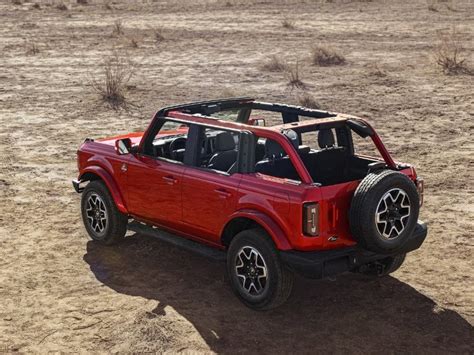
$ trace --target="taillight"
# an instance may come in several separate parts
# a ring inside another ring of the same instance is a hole
[[[317,236],[319,233],[319,204],[315,203],[305,203],[303,206],[303,231],[305,235],[310,236]]]
[[[416,184],[419,195],[420,206],[424,205],[423,204],[424,186],[424,180],[421,178],[417,178],[416,180]]]

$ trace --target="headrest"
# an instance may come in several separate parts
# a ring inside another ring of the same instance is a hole
[[[335,141],[333,133],[331,129],[321,129],[318,133],[318,144],[320,148],[323,148],[332,147],[335,145]]]
[[[280,145],[280,144],[270,139],[267,139],[265,143],[265,156],[268,158],[278,158],[286,155],[285,151],[283,149]]]
[[[296,150],[298,150],[299,143],[299,139],[298,134],[294,131],[290,129],[282,131],[282,132],[290,141]]]
[[[221,132],[223,133],[219,133],[216,137],[216,150],[219,151],[223,151],[234,150],[235,148],[235,142],[233,137],[231,133],[229,132]]]

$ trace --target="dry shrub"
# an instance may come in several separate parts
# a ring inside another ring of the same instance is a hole
[[[130,38],[129,39],[129,43],[131,48],[137,48],[139,47],[138,40],[136,38],[132,37]]]
[[[346,63],[346,60],[344,56],[335,50],[331,48],[321,46],[317,46],[312,49],[312,61],[314,65],[321,66],[325,66],[342,65]]]
[[[127,106],[127,101],[125,95],[127,85],[133,75],[134,69],[133,63],[127,57],[121,56],[117,53],[114,53],[104,60],[102,77],[100,81],[94,77],[91,81],[92,87],[100,95],[102,99],[115,109]]]
[[[444,73],[449,75],[467,73],[471,73],[467,66],[466,59],[464,55],[464,49],[460,41],[456,30],[453,30],[448,33],[440,33],[438,43],[435,49],[435,56],[436,64],[441,67]]]
[[[88,4],[88,0],[76,0],[77,4],[82,5],[86,5]]]
[[[295,27],[295,22],[287,18],[284,18],[282,22],[282,26],[287,29],[295,29],[296,25]]]
[[[103,7],[105,8],[103,9],[109,10],[113,10],[113,8],[111,4],[109,3],[111,2],[107,2],[105,3],[104,3]]]
[[[165,40],[165,36],[163,34],[163,29],[161,28],[155,28],[154,31],[154,38],[157,44],[158,43],[163,42]]]
[[[299,105],[300,105],[307,108],[315,109],[319,109],[321,108],[319,104],[314,98],[313,96],[307,93],[304,93],[298,96],[298,101]]]
[[[56,9],[63,11],[67,11],[68,9],[67,5],[63,3],[59,3],[56,7]]]
[[[377,64],[373,64],[368,66],[369,70],[369,75],[374,77],[383,78],[387,77],[388,73]]]
[[[266,62],[262,64],[261,69],[265,71],[276,72],[282,72],[288,70],[288,64],[283,61],[276,56],[277,55],[272,55]]]
[[[446,8],[450,11],[454,12],[458,12],[458,10],[454,8],[454,7],[450,5],[446,5]]]
[[[27,42],[26,45],[26,54],[29,55],[35,55],[39,53],[41,51],[35,42]]]
[[[307,85],[302,81],[300,77],[299,66],[299,61],[297,60],[294,67],[292,69],[290,66],[286,72],[287,81],[288,81],[287,85],[293,89],[293,88],[302,89],[306,89]]]
[[[34,3],[32,7],[32,8],[37,9],[41,9],[41,5],[38,3]]]
[[[434,5],[432,4],[431,3],[428,7],[428,10],[434,12],[439,12],[438,8]]]
[[[113,25],[112,36],[120,36],[124,34],[124,32],[122,20],[118,19],[116,20],[115,20]]]
[[[21,5],[23,4],[22,0],[12,0],[12,2],[11,0],[12,4],[17,5]]]

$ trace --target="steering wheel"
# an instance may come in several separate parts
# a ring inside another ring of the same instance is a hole
[[[177,157],[176,151],[180,149],[185,149],[187,138],[182,137],[178,137],[171,142],[169,146],[169,152],[170,158],[174,160],[178,160]]]

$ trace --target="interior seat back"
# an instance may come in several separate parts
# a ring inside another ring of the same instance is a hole
[[[276,142],[267,138],[265,145],[265,158],[262,160],[256,163],[255,170],[256,172],[276,177],[285,178],[296,180],[300,180],[299,176],[292,163],[290,159],[286,154],[282,147]]]
[[[330,129],[323,129],[318,132],[318,144],[321,149],[318,151],[312,152],[302,157],[305,164],[308,168],[310,174],[314,181],[326,185],[334,184],[345,180],[346,169],[348,160],[347,157],[347,152],[345,147],[339,147],[335,146],[335,139],[333,133]]]
[[[216,153],[211,157],[207,166],[208,168],[221,171],[228,171],[231,167],[237,160],[238,153],[236,149],[235,150],[236,146],[233,135],[229,132],[222,132],[217,135],[215,145]]]

